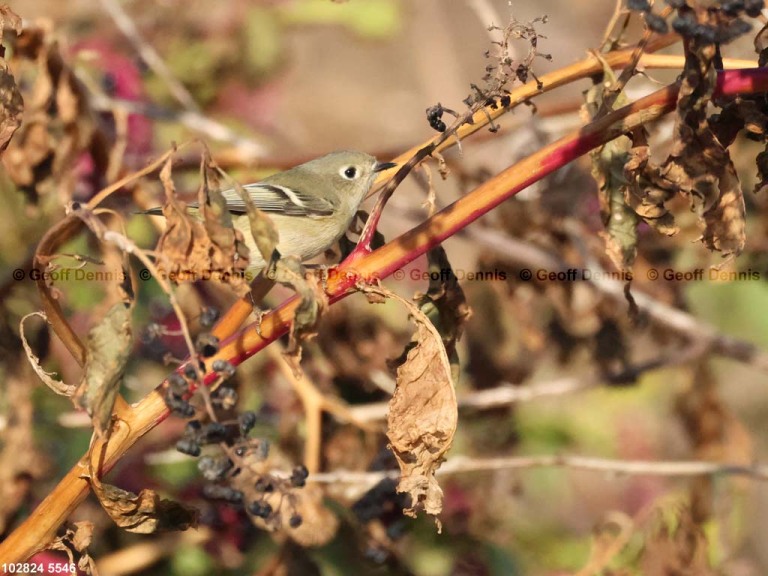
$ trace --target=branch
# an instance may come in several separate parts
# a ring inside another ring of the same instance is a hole
[[[439,476],[447,476],[456,474],[514,470],[515,469],[560,468],[627,475],[640,475],[674,477],[684,477],[712,475],[743,476],[761,481],[768,480],[768,465],[756,464],[750,465],[697,461],[665,461],[619,460],[567,455],[540,455],[527,456],[472,459],[461,456],[454,456],[435,472]],[[357,472],[340,470],[332,472],[313,474],[310,479],[314,483],[335,484],[339,483],[373,485],[387,478],[399,478],[400,470],[392,470],[377,472]]]
[[[159,55],[141,35],[132,20],[116,0],[100,0],[103,7],[108,13],[120,30],[139,53],[142,59],[168,86],[171,93],[178,102],[188,110],[199,112],[199,108],[188,90],[176,78]]]

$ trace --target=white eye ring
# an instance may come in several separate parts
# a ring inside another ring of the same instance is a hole
[[[360,176],[360,171],[357,167],[353,166],[345,166],[340,169],[339,174],[344,178],[351,181],[356,179]]]

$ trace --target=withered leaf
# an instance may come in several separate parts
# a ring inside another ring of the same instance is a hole
[[[275,264],[269,275],[270,279],[289,287],[295,290],[300,299],[300,303],[292,320],[289,345],[287,351],[287,357],[295,374],[300,375],[299,363],[301,359],[302,343],[316,336],[316,327],[322,313],[328,308],[328,298],[322,284],[315,275],[305,275],[303,266],[295,257],[280,258]]]
[[[244,274],[249,260],[241,231],[233,229],[230,214],[219,204],[221,193],[211,192],[207,184],[207,178],[203,178],[199,194],[201,199],[200,207],[195,215],[189,212],[185,203],[177,199],[171,175],[171,160],[169,159],[161,170],[160,177],[166,196],[166,202],[162,210],[167,224],[156,248],[160,255],[158,268],[176,283],[186,280],[213,279],[229,284],[239,293],[245,293],[249,289]],[[209,196],[214,199],[209,203]]]
[[[694,574],[704,576],[716,574],[709,566],[707,540],[701,528],[693,520],[690,509],[686,506],[667,506],[665,510],[658,509],[657,517],[646,538],[640,565],[643,574]],[[665,512],[676,517],[664,517]]]
[[[587,563],[577,574],[597,574],[604,570],[626,545],[634,533],[635,527],[631,517],[619,512],[613,512],[607,520],[593,530],[590,557]]]
[[[728,157],[719,168],[719,196],[716,202],[704,215],[705,228],[703,239],[706,246],[711,250],[722,252],[724,256],[737,255],[743,250],[746,240],[746,213],[741,184],[732,161]]]
[[[248,192],[239,183],[235,182],[235,190],[243,201],[246,207],[246,213],[248,217],[251,236],[261,256],[265,263],[270,263],[279,240],[279,234],[273,221],[262,211],[256,206]]]
[[[94,568],[93,562],[87,550],[91,543],[93,535],[94,523],[86,521],[80,521],[66,527],[65,533],[52,541],[48,548],[52,550],[62,551],[66,553],[70,563],[74,563],[75,559],[73,552],[78,552],[81,556],[77,563],[79,568],[89,574],[94,573],[87,570]]]
[[[9,28],[14,31],[17,35],[21,33],[22,27],[22,20],[10,7],[4,4],[5,5],[0,5],[0,37],[3,33],[7,28]]]
[[[671,186],[688,196],[693,210],[699,215],[705,227],[702,239],[710,250],[718,250],[725,256],[734,256],[740,253],[745,243],[745,209],[741,187],[728,151],[717,138],[710,125],[707,114],[717,78],[714,63],[716,56],[716,46],[706,44],[686,43],[687,59],[677,103],[674,145],[669,156],[661,168],[661,175]]]
[[[631,269],[637,253],[637,231],[638,215],[626,202],[629,183],[625,175],[625,170],[632,144],[628,137],[622,136],[591,152],[592,166],[592,174],[598,185],[601,214],[605,230],[600,233],[606,243],[606,253],[616,268],[623,271]]]
[[[632,146],[632,140],[626,136],[621,136],[590,152],[592,175],[598,185],[598,196],[600,203],[601,215],[605,229],[600,234],[606,243],[606,253],[616,268],[622,271],[631,269],[637,250],[637,233],[638,215],[627,203],[627,193],[629,184],[625,170]],[[584,115],[591,120],[604,108],[624,105],[626,98],[625,94],[611,94],[610,99],[606,100],[606,87],[615,85],[617,79],[611,68],[603,61],[603,73],[585,95]]]
[[[625,195],[625,201],[645,222],[661,233],[670,236],[676,234],[679,230],[675,223],[674,218],[665,204],[674,196],[675,191],[664,182],[659,172],[659,168],[650,164],[650,151],[648,145],[635,145],[628,154],[628,160],[625,166],[625,176],[628,184]]]
[[[25,353],[34,371],[43,382],[47,386],[57,394],[64,396],[71,397],[76,393],[77,386],[73,385],[69,385],[52,377],[55,373],[49,373],[42,368],[39,358],[35,355],[28,342],[25,335],[24,326],[26,320],[32,316],[38,316],[47,322],[47,316],[41,312],[32,312],[21,318],[19,326],[20,336]]]
[[[403,512],[413,518],[421,508],[433,517],[441,512],[443,493],[434,475],[443,461],[443,456],[451,446],[458,422],[457,404],[454,386],[451,376],[451,366],[440,334],[425,315],[412,303],[380,287],[368,286],[360,289],[364,292],[396,299],[406,307],[416,325],[416,331],[413,337],[405,361],[397,368],[395,393],[390,401],[387,423],[387,435],[390,442],[389,446],[396,458],[401,471],[397,491],[410,494],[412,505]],[[441,528],[440,522],[436,519],[437,527]]]
[[[23,109],[24,105],[22,96],[5,60],[0,57],[0,152],[6,149],[11,138],[21,124]],[[0,7],[0,36],[5,28],[9,27],[19,34],[21,30],[21,19],[8,6],[4,5]],[[5,56],[3,51],[0,56]]]
[[[114,522],[120,527],[130,532],[143,534],[147,534],[165,531],[184,531],[191,527],[196,528],[198,520],[199,513],[196,509],[174,501],[160,498],[158,494],[149,489],[142,490],[139,495],[102,482],[96,475],[92,473],[90,480],[94,492],[103,508]]]
[[[65,197],[73,192],[75,180],[72,176],[72,168],[85,151],[91,154],[94,174],[101,174],[104,167],[102,162],[104,143],[103,138],[97,145],[98,120],[92,107],[88,105],[88,93],[68,66],[61,53],[57,42],[49,37],[50,31],[42,27],[29,26],[23,29],[16,43],[12,63],[13,70],[20,78],[31,77],[35,79],[24,92],[24,113],[23,122],[2,157],[3,163],[11,179],[27,193],[33,202],[41,195],[56,192]],[[0,81],[0,90],[5,104],[15,102],[9,84]],[[0,134],[5,127],[4,123],[0,128]]]
[[[463,290],[460,285],[449,261],[446,253],[441,245],[427,252],[430,276],[429,287],[426,294],[417,294],[414,299],[422,312],[426,315],[441,335],[443,344],[452,366],[452,378],[454,382],[458,381],[460,370],[456,346],[463,333],[464,327],[472,313]]]
[[[10,72],[5,62],[0,62],[0,152],[4,151],[8,145],[12,137],[21,124],[21,120],[23,111],[23,99],[13,76]]]
[[[206,149],[201,162],[201,185],[198,191],[198,205],[203,217],[203,224],[214,248],[210,252],[211,266],[212,270],[230,270],[241,278],[248,264],[248,250],[241,231],[234,227],[232,216],[227,208],[227,204],[220,188],[216,171],[211,168],[212,160]]]
[[[129,302],[121,301],[112,305],[102,320],[91,329],[88,335],[85,372],[76,395],[79,404],[86,409],[92,418],[97,435],[103,436],[109,428],[113,408],[118,392],[124,369],[130,355],[132,342],[131,309]]]

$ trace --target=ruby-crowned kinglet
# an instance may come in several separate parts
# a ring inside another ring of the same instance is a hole
[[[373,184],[377,172],[396,167],[395,163],[380,163],[372,156],[358,151],[337,151],[268,177],[262,181],[244,186],[255,206],[267,214],[273,221],[280,237],[276,248],[282,257],[292,256],[304,261],[319,255],[329,248],[347,231],[356,212]],[[234,227],[241,230],[250,253],[248,271],[256,274],[266,266],[251,234],[246,204],[235,189],[229,189],[222,192],[232,217]],[[154,208],[145,213],[162,214],[162,208]],[[197,204],[189,204],[191,211],[196,212]]]

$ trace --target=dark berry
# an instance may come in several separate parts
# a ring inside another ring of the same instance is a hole
[[[755,18],[760,16],[764,7],[764,0],[746,0],[744,3],[746,12],[748,16]]]
[[[716,38],[719,43],[728,43],[745,34],[749,33],[752,29],[752,25],[740,18],[736,18],[726,26],[722,26],[716,30]]]
[[[174,394],[178,396],[182,396],[186,394],[189,390],[189,385],[187,381],[184,377],[179,374],[174,372],[168,378],[168,382],[170,391]]]
[[[235,372],[235,367],[229,362],[225,360],[221,359],[216,359],[212,364],[212,370],[218,373],[220,373],[226,378],[231,377]]]
[[[650,12],[646,14],[646,22],[650,30],[658,34],[665,34],[669,31],[668,25],[665,19],[658,15]]]
[[[243,493],[228,486],[212,485],[205,485],[203,488],[203,496],[207,498],[223,500],[233,503],[238,503],[243,501]]]
[[[195,408],[188,402],[177,397],[169,391],[165,398],[167,406],[175,414],[184,418],[192,418],[196,413]]]
[[[648,0],[627,0],[627,7],[629,10],[645,12],[650,12],[651,8],[650,4]]]
[[[184,454],[196,457],[200,455],[201,451],[200,445],[196,441],[187,438],[183,438],[176,442],[176,450]]]
[[[219,339],[215,335],[208,333],[201,333],[197,338],[196,343],[195,343],[197,352],[204,357],[209,357],[215,355],[219,348]]]
[[[202,428],[202,423],[198,420],[190,420],[185,427],[184,434],[187,435],[192,436],[196,435]]]
[[[201,438],[207,443],[215,443],[224,441],[228,436],[228,431],[226,426],[218,422],[210,422],[209,424],[205,425],[201,431]]]
[[[199,321],[200,321],[201,326],[207,329],[211,328],[219,318],[219,312],[217,308],[211,307],[204,307],[201,311],[200,317]]]
[[[302,487],[306,484],[306,480],[309,475],[307,468],[302,465],[293,469],[290,480],[292,486],[297,487]]]
[[[233,467],[233,463],[229,458],[225,457],[213,458],[214,457],[205,456],[198,461],[198,468],[206,479],[213,481],[221,478]]]
[[[252,515],[266,520],[272,515],[273,511],[272,507],[269,503],[260,501],[254,501],[249,504],[247,508],[249,513],[253,514]]]
[[[214,399],[216,403],[226,410],[232,409],[237,404],[238,394],[234,389],[227,387],[220,387],[214,394]]]
[[[255,425],[257,421],[257,417],[254,411],[246,411],[239,415],[238,422],[240,430],[243,435],[247,435],[250,431]]]
[[[196,381],[198,377],[198,372],[195,367],[192,363],[188,363],[184,368],[184,376],[188,379],[192,381]]]

